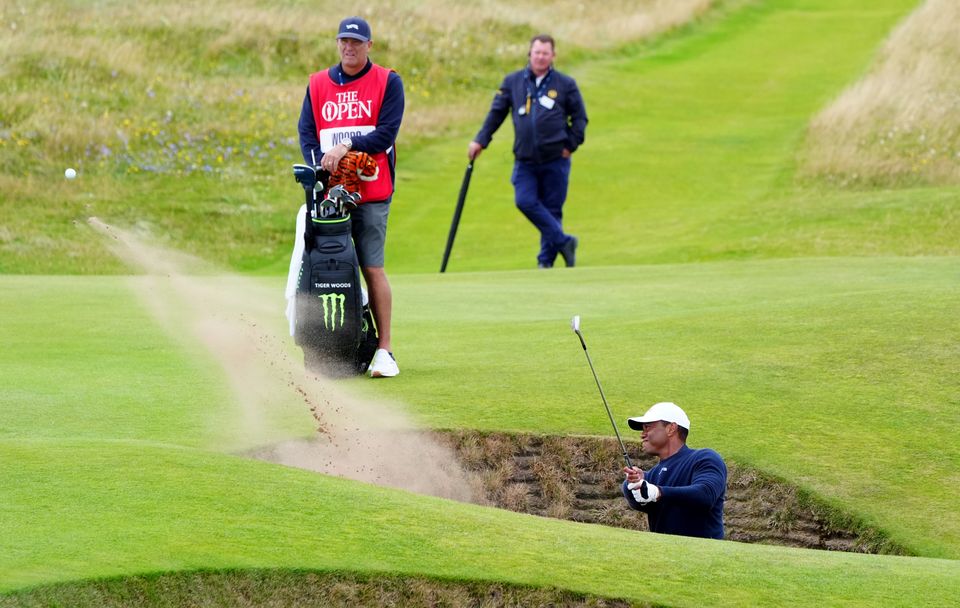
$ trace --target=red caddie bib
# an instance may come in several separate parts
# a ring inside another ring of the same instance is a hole
[[[364,76],[346,84],[340,84],[331,80],[328,69],[312,74],[309,83],[311,102],[321,150],[325,153],[344,139],[368,134],[376,128],[390,70],[374,64]],[[378,178],[371,182],[361,181],[361,202],[384,201],[393,194],[393,186],[387,153],[392,147],[387,150],[371,154],[379,166]]]

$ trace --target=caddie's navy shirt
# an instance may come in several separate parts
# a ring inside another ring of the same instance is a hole
[[[723,507],[725,496],[727,470],[724,462],[718,453],[710,449],[692,449],[685,445],[677,452],[645,472],[644,479],[661,489],[661,496],[657,502],[641,505],[635,500],[625,480],[622,485],[622,491],[631,508],[647,513],[650,531],[659,533],[719,539],[724,538]]]

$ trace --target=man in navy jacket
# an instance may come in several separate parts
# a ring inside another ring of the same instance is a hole
[[[541,233],[541,247],[538,256],[538,267],[551,268],[558,254],[562,255],[567,266],[574,266],[578,238],[563,232],[562,210],[567,194],[572,155],[583,142],[588,121],[583,101],[575,80],[553,69],[555,54],[553,38],[542,33],[531,40],[528,65],[523,69],[507,75],[496,94],[482,128],[468,146],[468,157],[471,162],[486,148],[508,114],[512,114],[515,136],[513,149],[515,162],[512,178],[516,205]]]
[[[623,467],[626,478],[622,486],[622,492],[631,508],[647,513],[650,531],[660,533],[719,539],[724,537],[723,514],[727,473],[725,464],[718,453],[710,449],[692,449],[685,445],[691,422],[683,410],[673,403],[663,402],[654,405],[642,416],[627,419],[631,429],[642,431],[642,448],[645,453],[658,455],[659,462],[646,473],[637,467]]]

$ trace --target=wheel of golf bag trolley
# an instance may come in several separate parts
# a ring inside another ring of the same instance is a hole
[[[364,330],[364,309],[358,262],[351,234],[351,218],[347,215],[340,218],[323,219],[307,218],[304,253],[301,265],[296,297],[295,342],[303,349],[305,366],[308,371],[331,377],[340,377],[361,373],[358,360],[361,344],[366,343],[368,332]]]

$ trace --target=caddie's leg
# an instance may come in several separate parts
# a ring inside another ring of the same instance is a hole
[[[362,267],[362,272],[369,291],[370,306],[377,329],[379,342],[378,347],[391,352],[392,291],[383,267]]]
[[[565,237],[560,224],[542,203],[539,196],[539,182],[537,174],[537,166],[531,163],[516,162],[511,180],[515,189],[515,205],[541,233],[541,248],[538,258],[538,263],[543,266],[548,266],[552,265],[560,246],[564,243]]]
[[[392,293],[385,271],[385,245],[387,222],[389,214],[390,200],[383,202],[374,202],[362,204],[351,212],[353,235],[360,267],[369,292],[370,306],[377,327],[380,348],[390,351],[390,333],[392,310]]]

